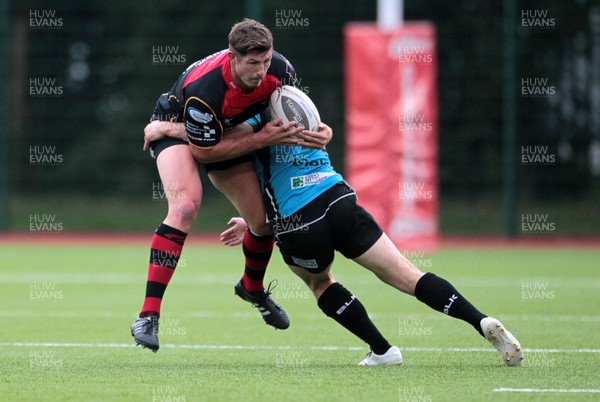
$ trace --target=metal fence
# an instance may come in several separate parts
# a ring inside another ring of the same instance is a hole
[[[288,57],[296,67],[300,84],[320,108],[322,118],[334,128],[334,138],[329,148],[334,164],[343,172],[344,150],[343,26],[350,21],[376,19],[375,1],[233,1],[192,3],[180,1],[137,3],[128,1],[74,2],[63,0],[50,2],[29,1],[1,3],[5,10],[1,19],[2,83],[4,123],[0,131],[1,164],[0,169],[0,230],[24,229],[10,217],[39,203],[59,212],[65,199],[120,199],[126,205],[151,202],[158,179],[154,163],[142,149],[142,132],[159,94],[167,90],[189,63],[227,46],[226,36],[232,24],[248,15],[258,16],[273,31],[276,49]],[[518,189],[516,203],[583,202],[597,200],[600,177],[600,6],[590,1],[521,1],[516,4],[516,82],[507,82],[504,75],[503,2],[423,0],[406,2],[405,19],[433,20],[438,30],[440,136],[440,191],[442,203],[490,198],[493,209],[501,204],[503,161],[502,152],[503,88],[510,85],[518,93],[516,124]],[[219,196],[207,183],[205,191],[206,201]],[[598,208],[582,213],[582,219],[598,218]],[[124,221],[123,231],[132,228]]]

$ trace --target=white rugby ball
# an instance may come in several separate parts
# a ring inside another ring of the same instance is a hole
[[[270,97],[270,109],[273,120],[279,118],[285,124],[291,121],[296,121],[296,127],[301,126],[310,131],[318,131],[318,126],[320,123],[320,116],[316,107],[309,97],[302,91],[294,86],[284,85],[275,90]]]

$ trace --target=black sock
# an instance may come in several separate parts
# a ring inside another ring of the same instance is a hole
[[[381,334],[370,319],[364,307],[357,298],[339,283],[334,283],[327,288],[318,299],[318,305],[325,314],[332,318],[355,335],[368,344],[373,352],[378,355],[385,354],[391,346],[385,338]]]
[[[470,323],[482,336],[484,336],[480,325],[480,321],[487,316],[477,309],[465,298],[446,280],[431,273],[427,273],[416,283],[415,294],[416,298],[430,307],[435,310]]]

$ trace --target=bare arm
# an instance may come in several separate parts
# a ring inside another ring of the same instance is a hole
[[[223,133],[221,141],[214,146],[209,148],[201,148],[191,145],[190,146],[192,154],[197,161],[203,163],[212,163],[231,159],[262,148],[274,145],[298,145],[298,139],[294,136],[301,131],[301,128],[295,128],[292,123],[281,125],[279,120],[267,123],[260,131],[252,135],[253,131],[250,125],[246,123],[242,123]]]
[[[327,125],[321,122],[318,133],[293,127],[292,122],[285,125],[275,125],[281,121],[277,120],[266,125],[254,135],[247,135],[252,133],[252,128],[246,123],[241,124],[225,132],[220,142],[212,148],[201,148],[190,146],[191,151],[196,159],[203,163],[209,163],[231,159],[267,146],[278,145],[298,145],[308,148],[321,149],[330,142],[333,134],[331,128]],[[166,137],[165,136],[187,140],[187,134],[183,123],[157,121],[153,121],[144,128],[144,151],[148,148],[150,142]],[[296,134],[298,138],[291,137]]]
[[[170,137],[182,139],[187,141],[187,135],[183,123],[180,123],[155,120],[149,123],[144,129],[144,141],[143,150],[147,150],[149,146],[149,143],[165,137]]]

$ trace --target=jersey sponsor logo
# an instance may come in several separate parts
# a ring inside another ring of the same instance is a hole
[[[207,103],[196,97],[191,97],[186,101],[185,110],[185,126],[189,142],[193,145],[199,147],[211,147],[215,145],[219,142],[222,132],[222,127],[221,122],[216,119],[216,114]],[[196,105],[201,108],[199,109],[191,105]],[[205,112],[202,110],[208,110]]]
[[[321,173],[314,173],[309,175],[297,176],[291,178],[291,188],[295,189],[307,186],[316,185],[320,183],[335,173],[331,172],[323,172]]]
[[[189,107],[187,111],[188,111],[189,116],[194,120],[201,123],[207,123],[213,120],[213,115],[210,113],[204,113],[199,110],[192,107]]]
[[[294,158],[292,162],[293,166],[298,167],[310,167],[329,166],[330,164],[329,160],[327,159],[317,159],[309,160],[308,158],[304,157],[297,157],[299,158]]]
[[[216,130],[207,125],[198,126],[188,121],[185,124],[186,131],[189,139],[196,141],[204,142],[209,141],[213,141],[216,136]]]
[[[317,269],[318,265],[315,259],[305,260],[307,259],[302,259],[292,256],[291,257],[292,259],[295,264],[301,267],[309,269]]]

